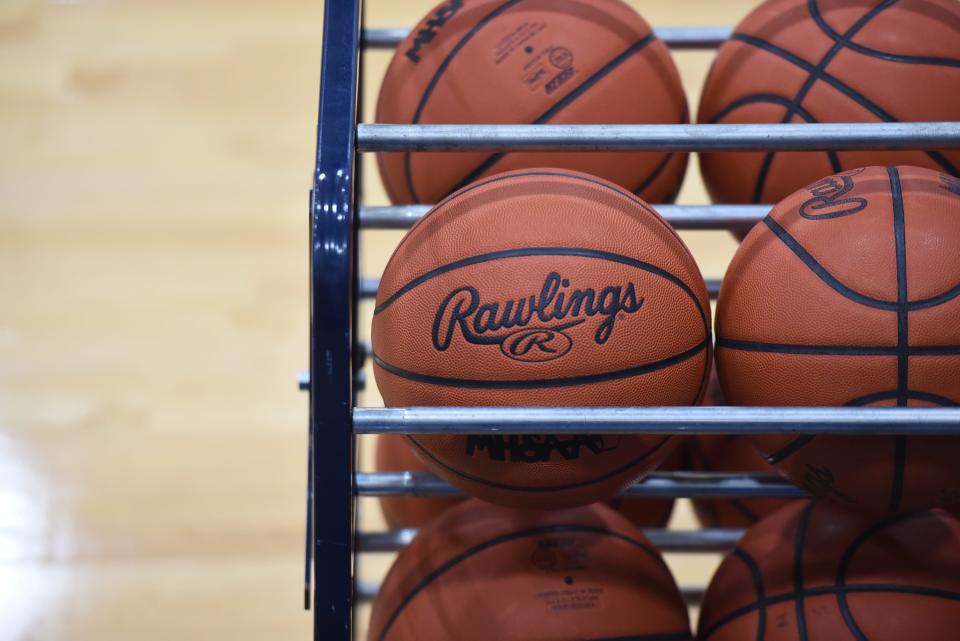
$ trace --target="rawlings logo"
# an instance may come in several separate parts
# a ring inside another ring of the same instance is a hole
[[[464,0],[451,0],[448,4],[442,5],[437,8],[431,18],[427,20],[423,28],[418,31],[414,38],[412,47],[405,52],[406,56],[415,63],[420,63],[420,51],[423,46],[431,41],[436,37],[438,29],[442,27],[458,12],[463,8]]]
[[[842,198],[854,188],[853,176],[861,173],[864,169],[856,169],[821,179],[806,189],[814,196],[800,205],[799,216],[809,220],[819,220],[830,219],[848,216],[859,212],[866,208],[868,203],[865,198],[858,197]]]
[[[636,312],[644,305],[644,299],[637,296],[634,284],[606,286],[598,292],[592,288],[568,290],[571,281],[552,271],[546,278],[538,294],[503,302],[483,302],[477,288],[464,286],[454,290],[442,300],[435,315],[432,331],[433,346],[439,351],[445,351],[459,333],[468,343],[482,345],[499,345],[502,353],[512,359],[533,362],[553,360],[567,354],[573,346],[573,339],[565,332],[595,316],[603,317],[592,337],[598,345],[605,344],[612,334],[617,320]]]

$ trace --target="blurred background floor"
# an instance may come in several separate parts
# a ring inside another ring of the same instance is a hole
[[[307,193],[312,172],[322,15],[321,0],[125,0],[3,0],[0,11],[0,639],[308,639],[311,617],[300,608],[306,441],[306,397],[296,391],[295,374],[307,365]],[[751,7],[749,1],[632,2],[653,25],[733,25]],[[370,0],[366,9],[370,26],[409,26],[432,6],[432,1]],[[685,235],[707,276],[720,276],[735,244],[722,232]],[[377,275],[399,234],[368,232],[363,257],[366,275]],[[677,54],[692,107],[712,53]],[[369,55],[367,119],[390,53]],[[684,583],[706,580],[715,559],[675,563]],[[692,162],[681,202],[707,202]],[[367,157],[368,203],[385,203],[371,158]],[[363,502],[364,526],[382,528],[374,502]],[[377,577],[387,560],[364,563],[364,576]],[[362,403],[379,404],[375,390]],[[688,528],[683,510],[674,522]]]

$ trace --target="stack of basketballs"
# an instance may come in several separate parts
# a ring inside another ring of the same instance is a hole
[[[718,203],[779,202],[745,237],[727,272],[716,308],[716,338],[705,281],[680,237],[649,203],[670,202],[679,191],[688,156],[681,153],[383,153],[378,160],[386,188],[394,203],[437,203],[402,240],[383,273],[372,323],[376,382],[388,406],[656,406],[719,403],[766,406],[956,406],[960,398],[960,150],[906,152],[705,153],[700,157],[703,179]],[[503,435],[489,434],[381,438],[379,469],[428,468],[474,498],[467,500],[389,499],[382,503],[390,525],[423,527],[395,562],[373,607],[369,641],[667,641],[693,638],[684,600],[660,554],[637,527],[665,525],[672,502],[614,498],[624,487],[654,469],[773,470],[808,490],[816,500],[697,501],[696,510],[704,525],[751,528],[716,572],[703,602],[696,638],[705,640],[944,641],[960,638],[960,523],[946,512],[960,505],[960,438],[925,436],[775,436],[678,439],[652,435]],[[689,113],[675,65],[646,22],[621,0],[447,0],[424,18],[397,50],[383,83],[376,118],[384,123],[687,123]],[[960,121],[960,4],[955,0],[768,0],[753,11],[719,50],[704,88],[697,120],[703,123]]]

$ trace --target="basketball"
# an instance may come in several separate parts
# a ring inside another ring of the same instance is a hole
[[[687,438],[684,445],[689,469],[694,471],[771,473],[775,471],[756,450],[750,440],[740,435],[699,435]],[[740,497],[721,499],[710,499],[693,497],[692,504],[697,519],[703,527],[716,528],[743,528],[751,526],[761,518],[777,510],[791,500],[771,497],[748,498]],[[711,374],[703,405],[727,406],[715,368]]]
[[[748,531],[733,552],[725,558],[710,583],[701,609],[697,639],[701,641],[740,641],[758,639],[769,641],[833,641],[846,640],[893,641],[954,641],[960,628],[960,523],[943,512],[931,511],[872,518],[827,503],[798,501],[769,516]]]
[[[960,394],[960,180],[927,169],[908,167],[869,167],[827,177],[783,200],[751,231],[733,258],[719,294],[717,313],[717,367],[725,395],[731,404],[769,406],[957,406]],[[754,444],[782,473],[817,496],[828,497],[853,508],[876,510],[914,510],[960,503],[960,437],[773,435],[754,437]]]
[[[776,471],[757,451],[748,438],[739,435],[701,436],[690,437],[687,446],[690,469],[698,471],[772,473]],[[692,503],[697,519],[703,527],[718,528],[746,528],[795,499],[768,497],[747,498],[743,497],[720,499],[693,498]]]
[[[687,123],[689,114],[677,70],[665,45],[654,36],[649,25],[628,5],[618,0],[448,0],[427,14],[398,48],[384,78],[377,105],[377,123],[436,124],[578,124]],[[614,182],[652,202],[672,201],[680,188],[687,161],[686,153],[638,152],[575,153],[399,152],[378,154],[380,176],[393,203],[433,203],[477,179],[508,170],[549,166],[587,172]]]
[[[378,497],[386,525],[392,529],[422,526],[443,512],[461,502],[463,497],[446,498],[395,496]],[[674,499],[631,497],[626,496],[611,499],[608,504],[626,517],[638,527],[665,527],[669,521],[674,507]],[[381,435],[376,440],[375,463],[377,471],[427,471],[431,469],[421,462],[405,439],[399,436]],[[684,448],[682,442],[659,467],[660,471],[684,469],[681,454]]]
[[[385,268],[377,296],[372,325],[373,363],[377,384],[386,406],[548,406],[695,405],[700,401],[711,367],[710,305],[706,287],[692,256],[672,228],[647,204],[622,188],[587,175],[552,168],[507,173],[478,181],[436,205],[401,241]],[[674,446],[669,437],[654,435],[412,435],[408,437],[422,459],[437,473],[477,498],[519,507],[559,507],[605,500],[659,464]]]
[[[381,496],[379,502],[384,519],[390,529],[414,527],[420,527],[463,500],[458,497]],[[376,471],[428,471],[427,467],[417,458],[406,439],[395,435],[381,435],[376,438],[375,461]]]
[[[642,528],[662,528],[667,526],[673,512],[675,501],[671,498],[650,498],[634,496],[623,496],[612,499],[608,505],[626,517],[635,525]],[[674,471],[686,469],[685,453],[686,449],[686,438],[681,437],[678,444],[664,461],[658,466],[657,471]]]
[[[700,123],[808,123],[845,122],[960,121],[960,4],[955,0],[767,0],[738,25],[732,38],[720,48],[705,82],[698,117]],[[747,203],[774,203],[823,176],[869,165],[914,165],[956,175],[960,172],[960,149],[936,151],[740,152],[705,153],[700,155],[701,172],[714,202]]]
[[[441,639],[464,641],[553,641],[635,639],[682,640],[691,638],[686,609],[673,577],[655,547],[623,517],[601,505],[549,512],[519,511],[469,500],[428,525],[398,556],[373,603],[368,641],[418,641]]]

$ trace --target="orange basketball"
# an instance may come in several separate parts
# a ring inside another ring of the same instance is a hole
[[[772,473],[776,470],[762,458],[748,438],[736,435],[700,436],[690,438],[687,446],[689,451],[690,469],[717,472],[741,472]],[[697,519],[704,527],[719,528],[743,528],[751,526],[759,520],[795,499],[768,497],[748,498],[738,497],[726,499],[716,499],[694,498],[692,502]]]
[[[386,523],[392,529],[422,526],[462,501],[462,497],[448,498],[403,496],[379,497],[382,514]],[[639,527],[664,527],[668,523],[674,507],[674,499],[630,497],[616,497],[607,503]],[[426,471],[430,468],[420,461],[407,440],[399,436],[382,435],[377,438],[375,455],[377,471]],[[683,469],[682,453],[683,447],[682,442],[680,447],[674,449],[658,469],[665,470]]]
[[[687,123],[687,105],[677,70],[665,45],[654,36],[648,24],[627,4],[616,0],[450,0],[435,7],[398,47],[381,86],[376,115],[376,122],[426,124],[576,124]],[[381,178],[393,203],[434,202],[477,179],[508,170],[547,166],[583,171],[608,179],[652,202],[672,201],[680,188],[687,161],[686,153],[633,152],[581,153],[399,152],[378,155]]]
[[[673,512],[675,500],[668,498],[651,498],[632,496],[615,497],[609,501],[608,505],[626,517],[635,525],[642,528],[659,528],[666,527]],[[686,469],[685,455],[686,451],[686,438],[680,438],[677,446],[657,468],[658,471],[673,471]]]
[[[422,526],[448,509],[454,507],[464,499],[458,497],[385,496],[378,498],[385,523],[392,529]],[[429,469],[418,459],[407,440],[401,436],[391,435],[381,435],[376,438],[375,465],[376,471],[425,471]]]
[[[878,520],[825,503],[797,501],[768,517],[749,530],[732,553],[727,556],[712,579],[701,608],[697,639],[701,641],[740,641],[758,639],[766,641],[865,641],[954,641],[960,628],[960,522],[939,511],[899,514]]]
[[[373,606],[367,641],[421,641],[445,639],[464,641],[560,641],[649,639],[682,641],[691,638],[687,612],[672,575],[654,546],[628,520],[602,505],[548,512],[513,510],[469,500],[431,523],[400,553],[386,577]]]
[[[755,449],[750,440],[740,435],[700,436],[686,438],[685,446],[689,469],[698,471],[770,473],[774,470]],[[772,497],[748,498],[738,497],[727,499],[692,498],[692,503],[697,519],[704,527],[721,528],[742,528],[751,526],[761,518],[775,511],[792,500]],[[703,402],[704,405],[726,405],[719,379],[714,368]]]
[[[702,123],[766,123],[960,121],[960,4],[955,0],[767,0],[738,25],[733,37],[720,48],[704,87],[697,120]],[[709,192],[716,202],[776,202],[822,176],[863,166],[904,164],[924,167],[955,175],[960,174],[960,149],[935,151],[729,152],[700,154],[701,171]]]
[[[372,330],[374,373],[387,406],[446,405],[566,406],[677,405],[698,403],[710,371],[710,307],[705,285],[691,254],[670,226],[644,202],[614,184],[586,175],[551,168],[501,174],[475,183],[438,204],[406,235],[387,264],[378,292]],[[556,506],[582,504],[612,498],[620,489],[660,463],[674,446],[668,437],[648,435],[490,435],[410,436],[421,457],[438,473],[468,493],[490,501],[517,506]]]
[[[783,200],[746,238],[730,265],[720,293],[717,311],[717,366],[726,397],[734,405],[957,406],[960,397],[960,180],[928,170],[910,167],[870,167],[825,178]],[[780,435],[754,438],[758,447],[787,477],[819,496],[829,497],[852,507],[877,510],[912,510],[960,503],[960,437],[904,436],[849,437]]]

